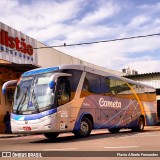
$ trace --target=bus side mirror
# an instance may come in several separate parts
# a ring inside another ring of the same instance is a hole
[[[5,82],[2,87],[2,94],[6,94],[6,88],[9,86],[16,86],[18,81],[19,80],[12,80]]]
[[[50,81],[49,83],[49,87],[50,89],[54,89],[56,83],[54,81]]]
[[[6,93],[6,88],[2,89],[2,94],[5,95]]]

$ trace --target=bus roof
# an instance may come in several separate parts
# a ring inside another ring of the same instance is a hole
[[[48,67],[42,68],[34,69],[23,73],[22,76],[23,77],[24,77],[40,74],[47,73],[56,71],[64,69],[73,69],[80,70],[84,70],[84,67],[86,66],[80,65],[62,65],[58,66]]]
[[[88,66],[72,64],[73,65],[64,65],[49,67],[34,69],[23,73],[22,76],[22,77],[26,77],[34,75],[47,73],[57,71],[59,70],[70,69],[80,70],[88,72],[95,74],[99,74],[98,75],[115,77],[125,81],[129,83],[133,83],[141,86],[147,87],[154,88],[154,87],[149,86],[136,81],[134,81],[130,79],[122,77],[118,75],[113,74],[109,72],[103,71],[89,67]]]

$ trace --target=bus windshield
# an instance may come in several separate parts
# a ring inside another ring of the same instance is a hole
[[[46,73],[48,74],[44,74],[27,77],[23,77],[18,84],[15,91],[14,100],[13,110],[18,111],[24,111],[22,112],[29,111],[36,111],[42,109],[51,105],[54,103],[54,96],[53,89],[50,89],[49,85],[50,79],[50,77],[54,74],[52,73]]]

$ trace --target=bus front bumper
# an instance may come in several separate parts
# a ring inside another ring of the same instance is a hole
[[[52,132],[56,132],[56,118],[53,116],[46,116],[44,117],[39,119],[33,120],[23,121],[25,120],[17,120],[11,119],[11,128],[12,132],[18,134],[18,133],[20,134],[24,133],[22,134],[33,133],[41,133]]]

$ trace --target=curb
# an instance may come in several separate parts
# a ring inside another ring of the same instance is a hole
[[[4,136],[0,136],[0,138],[12,138],[17,137],[28,136],[26,135],[2,135]]]

